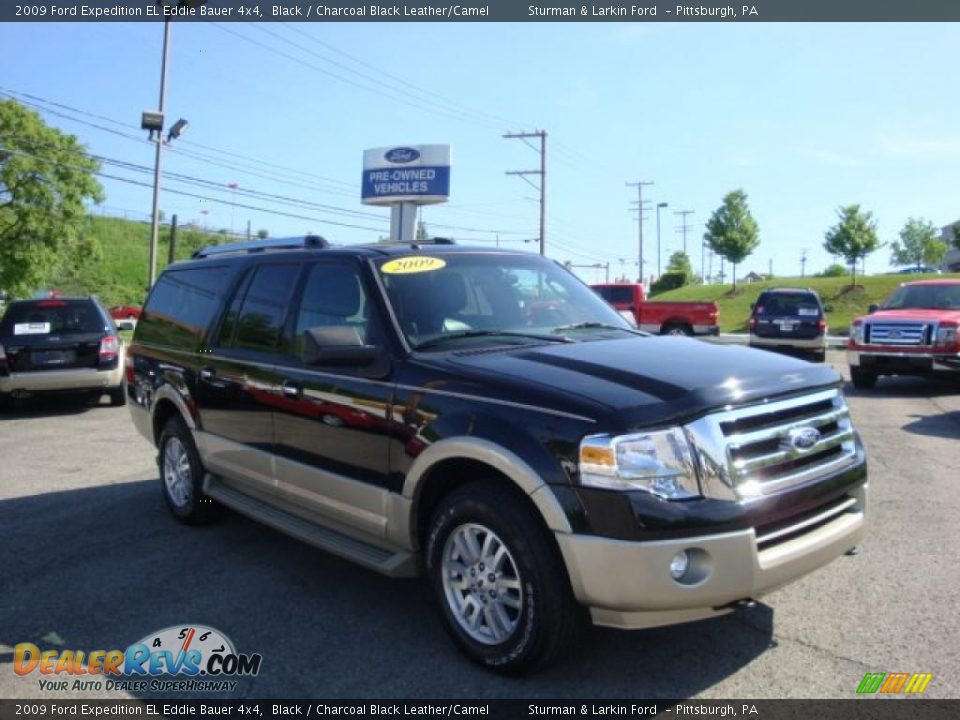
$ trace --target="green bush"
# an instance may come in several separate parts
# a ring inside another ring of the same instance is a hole
[[[667,272],[660,276],[660,278],[653,283],[650,288],[650,294],[654,295],[676,289],[684,286],[689,283],[689,278],[685,272]]]

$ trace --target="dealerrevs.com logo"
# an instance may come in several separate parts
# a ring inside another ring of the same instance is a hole
[[[250,654],[238,653],[230,639],[218,630],[202,625],[182,625],[169,627],[147,636],[123,650],[43,650],[33,643],[20,643],[14,647],[14,672],[21,676],[38,675],[39,690],[49,691],[85,690],[166,691],[232,691],[237,685],[236,677],[257,676],[263,657],[256,653]]]

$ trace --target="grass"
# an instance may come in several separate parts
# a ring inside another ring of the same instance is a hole
[[[101,249],[100,257],[78,258],[50,279],[48,286],[69,294],[97,294],[107,307],[122,304],[142,305],[146,287],[151,227],[149,223],[95,216],[91,220],[90,231],[99,242]],[[181,227],[177,233],[176,260],[186,259],[197,249],[226,240],[225,236]],[[157,274],[167,265],[170,227],[161,227],[158,240]]]
[[[810,288],[818,292],[823,303],[832,307],[832,311],[826,314],[830,334],[845,335],[853,318],[866,313],[869,304],[882,302],[899,284],[913,280],[943,278],[960,278],[960,274],[928,275],[888,275],[857,277],[857,288],[850,289],[850,277],[832,278],[778,278],[762,282],[737,284],[737,295],[732,295],[732,285],[692,285],[657,295],[653,301],[716,301],[720,309],[719,318],[721,333],[746,333],[751,303],[755,302],[761,291],[771,287],[797,287]]]

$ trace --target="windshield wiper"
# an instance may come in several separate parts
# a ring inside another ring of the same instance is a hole
[[[552,331],[555,333],[561,333],[568,330],[587,329],[608,329],[621,331],[642,336],[648,336],[649,333],[633,329],[601,322],[591,321],[586,321],[557,327]]]
[[[466,330],[443,335],[421,342],[412,348],[418,350],[443,344],[450,340],[483,337],[501,337],[518,338],[555,343],[570,343],[575,341],[567,337],[561,336],[498,330]]]

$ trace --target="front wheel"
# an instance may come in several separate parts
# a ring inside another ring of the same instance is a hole
[[[425,552],[429,578],[440,605],[448,631],[459,646],[473,661],[504,674],[527,673],[559,657],[572,643],[581,627],[584,612],[574,599],[561,557],[548,532],[508,489],[482,482],[465,485],[446,498],[433,516]]]
[[[189,429],[179,417],[173,417],[167,422],[161,434],[159,445],[159,466],[164,497],[169,508],[177,519],[187,524],[205,524],[216,520],[222,515],[223,507],[202,492],[202,482],[204,470]]]
[[[858,368],[851,367],[851,380],[854,387],[858,389],[871,389],[875,387],[878,377],[875,373],[864,371]]]

